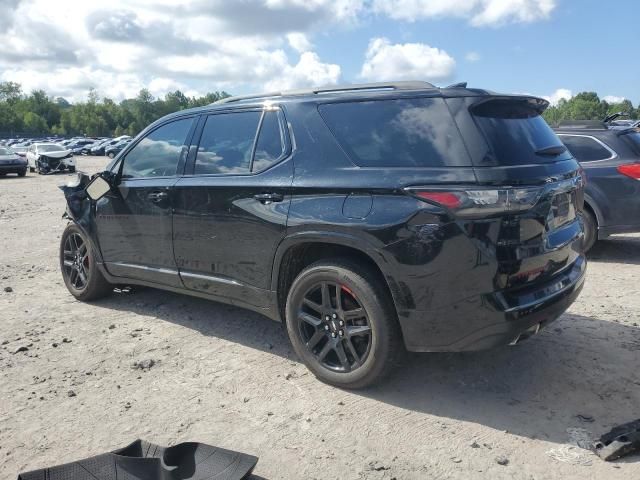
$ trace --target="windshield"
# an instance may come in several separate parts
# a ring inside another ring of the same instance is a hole
[[[56,144],[50,144],[46,145],[39,145],[38,148],[38,152],[51,152],[60,151],[65,150],[63,149],[65,148],[60,145]]]
[[[556,162],[573,158],[571,154],[565,147],[537,110],[520,100],[507,100],[499,99],[483,103],[473,108],[471,112],[489,144],[498,163],[502,165],[519,165]]]

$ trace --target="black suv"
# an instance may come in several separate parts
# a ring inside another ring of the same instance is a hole
[[[548,102],[529,96],[504,95],[458,86],[441,89],[420,81],[391,84],[372,84],[231,98],[203,108],[181,111],[158,120],[141,133],[103,173],[93,177],[80,176],[75,184],[65,187],[71,223],[61,238],[60,260],[65,283],[75,298],[88,301],[110,292],[114,284],[140,284],[244,306],[284,323],[296,352],[317,377],[332,384],[354,388],[371,384],[389,369],[403,349],[422,352],[476,350],[521,341],[558,317],[575,299],[582,288],[586,265],[582,249],[583,181],[579,166],[540,115]]]
[[[633,126],[638,123],[618,121],[610,122],[604,121],[573,121],[564,123],[555,128],[557,134],[584,169],[586,176],[584,219],[585,237],[585,250],[589,250],[598,239],[604,239],[613,234],[640,232],[640,128]]]

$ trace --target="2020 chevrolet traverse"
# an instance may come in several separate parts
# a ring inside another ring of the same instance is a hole
[[[548,104],[544,99],[521,95],[505,95],[459,85],[441,89],[422,81],[362,85],[229,98],[206,107],[175,112],[148,126],[101,174],[65,188],[70,222],[61,239],[60,259],[64,280],[70,292],[80,300],[92,300],[109,293],[115,284],[139,284],[194,295],[249,308],[284,323],[295,351],[316,376],[331,384],[353,388],[367,386],[387,373],[402,349],[422,352],[477,350],[520,341],[560,316],[582,289],[586,265],[582,249],[583,178],[578,163],[540,116]]]

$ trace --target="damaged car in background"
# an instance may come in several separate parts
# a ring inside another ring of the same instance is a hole
[[[34,143],[28,148],[26,156],[28,163],[29,170],[32,172],[36,171],[40,174],[49,174],[63,171],[76,172],[76,166],[75,160],[71,150],[55,143]]]
[[[529,95],[504,95],[459,84],[442,89],[422,81],[347,86],[229,98],[206,107],[175,112],[148,126],[97,176],[80,175],[64,189],[70,222],[60,238],[60,264],[65,285],[73,296],[85,302],[107,295],[118,285],[142,285],[188,294],[248,308],[284,324],[296,354],[320,380],[340,387],[359,388],[370,386],[392,370],[402,352],[473,351],[522,342],[559,317],[581,293],[586,271],[582,219],[584,179],[578,162],[541,117],[549,102]]]

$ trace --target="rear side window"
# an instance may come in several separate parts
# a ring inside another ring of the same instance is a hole
[[[526,100],[512,99],[497,99],[481,103],[481,104],[471,108],[471,114],[488,142],[497,163],[501,165],[519,165],[547,163],[570,159],[571,153],[563,148],[563,144],[546,122],[540,115],[540,111]]]
[[[587,136],[563,135],[559,135],[562,141],[577,160],[581,162],[585,162],[603,160],[611,158],[614,154],[608,149],[594,138]]]
[[[256,135],[261,114],[258,110],[245,112],[211,115],[207,118],[200,141],[195,164],[195,174],[241,174],[250,172],[252,150]]]
[[[471,164],[457,128],[443,99],[439,98],[421,98],[419,99],[402,99],[326,104],[319,107],[320,112],[326,123],[342,147],[356,164],[363,167],[422,167],[467,166]]]

